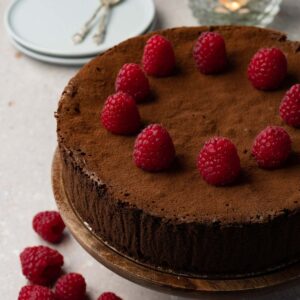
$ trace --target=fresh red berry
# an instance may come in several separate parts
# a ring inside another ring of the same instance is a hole
[[[104,127],[109,131],[115,134],[121,134],[125,135],[128,134],[132,134],[138,131],[140,127],[140,117],[138,109],[135,101],[132,96],[126,93],[122,92],[118,92],[108,97],[104,105],[101,115],[101,121]]]
[[[170,75],[174,69],[176,64],[174,51],[171,42],[166,38],[160,35],[153,35],[147,42],[145,46],[142,61],[143,67],[145,72],[149,75],[157,76],[158,77],[162,77]]]
[[[22,288],[19,293],[18,300],[58,300],[55,296],[53,292],[48,288],[42,286],[36,285],[29,285],[22,287]]]
[[[276,48],[262,48],[252,58],[248,67],[248,78],[254,87],[261,90],[272,90],[278,88],[282,83],[286,76],[287,72],[287,60],[284,54],[280,49]]]
[[[223,37],[219,33],[215,32],[203,32],[198,39],[194,47],[193,51],[193,55],[197,66],[200,72],[206,74],[210,74],[219,73],[225,70],[228,64],[227,60],[227,56],[225,43]]]
[[[86,283],[84,278],[82,275],[75,273],[69,273],[59,278],[55,285],[55,294],[58,300],[83,300],[85,299],[86,287]]]
[[[223,137],[214,137],[205,142],[205,143],[199,154],[197,161],[197,166],[202,177],[206,182],[212,185],[220,186],[232,183],[238,176],[241,170],[240,161],[235,145],[228,139]]]
[[[136,101],[140,101],[146,99],[150,92],[149,82],[143,71],[139,65],[133,63],[129,63],[124,65],[120,70],[117,76],[115,86],[117,92],[122,91],[129,94],[134,97]]]
[[[289,155],[291,151],[291,141],[290,137],[286,131],[282,128],[277,126],[269,126],[261,131],[255,139],[252,149],[252,154],[255,158],[259,166],[263,168],[270,169],[279,167],[285,162]]]
[[[37,214],[33,219],[32,226],[33,224],[33,229],[45,240],[52,243],[56,243],[60,241],[62,238],[62,234],[65,227],[65,225],[59,213],[55,211],[45,211]]]
[[[99,300],[123,300],[115,294],[111,292],[106,292],[102,294],[101,294],[98,299]]]
[[[300,127],[300,84],[295,84],[288,90],[283,99],[280,106],[280,115],[283,120],[288,124],[295,127]]]
[[[138,136],[135,142],[133,156],[135,164],[140,168],[147,171],[157,171],[164,170],[169,168],[174,159],[175,155],[175,149],[171,138],[167,130],[158,124],[152,124],[145,128]]]
[[[22,268],[23,275],[31,282],[35,284],[46,285],[53,283],[57,279],[61,273],[61,268],[63,264],[63,256],[57,251],[48,247],[43,246],[26,247],[20,255],[20,259]]]

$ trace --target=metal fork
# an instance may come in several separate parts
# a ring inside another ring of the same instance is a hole
[[[115,5],[121,2],[123,0],[102,0],[103,6],[103,12],[100,18],[98,30],[94,35],[93,37],[93,41],[98,45],[100,45],[104,41],[107,25],[108,18],[110,9]]]
[[[79,31],[73,35],[72,39],[74,44],[79,44],[83,42],[87,35],[90,31],[92,27],[91,25],[96,18],[99,13],[104,6],[104,1],[100,0],[100,4],[95,11],[88,21],[87,21]]]

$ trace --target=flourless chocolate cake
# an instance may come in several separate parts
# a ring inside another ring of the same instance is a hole
[[[152,173],[143,171],[135,166],[132,159],[133,147],[136,135],[124,136],[111,134],[101,125],[99,116],[106,98],[115,92],[115,80],[119,70],[126,63],[140,63],[146,41],[152,35],[146,35],[128,40],[99,56],[83,67],[69,83],[62,95],[57,114],[58,125],[57,129],[59,149],[63,168],[63,180],[66,192],[74,208],[83,221],[87,222],[95,234],[119,252],[142,263],[181,273],[215,276],[234,276],[265,272],[297,261],[300,257],[300,161],[298,153],[300,149],[300,131],[287,125],[280,119],[278,108],[284,94],[289,87],[300,80],[300,43],[287,41],[285,35],[274,31],[249,27],[227,27],[214,27],[177,28],[158,32],[172,42],[176,58],[176,70],[173,75],[162,78],[149,77],[152,94],[151,99],[138,105],[143,124],[160,123],[167,127],[176,148],[176,160],[172,168],[166,171]],[[204,142],[212,136],[227,136],[237,145],[242,167],[242,172],[237,182],[225,187],[217,187],[207,184],[200,176],[196,166],[196,158]],[[268,92],[255,90],[247,78],[247,67],[252,56],[261,47],[279,47],[285,54],[288,61],[288,76],[280,89]],[[268,125],[279,125],[286,129],[293,141],[293,153],[284,167],[274,170],[260,169],[251,155],[251,148],[255,136]],[[192,52],[193,47],[199,35],[205,31],[217,31],[224,37],[230,65],[226,71],[217,75],[203,75],[196,68]]]

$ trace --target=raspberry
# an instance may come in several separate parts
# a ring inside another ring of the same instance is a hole
[[[255,139],[252,149],[252,154],[255,158],[259,166],[263,168],[270,169],[276,168],[280,166],[285,162],[289,155],[291,151],[291,140],[287,132],[283,128],[276,126],[269,126],[261,131]]]
[[[157,76],[158,77],[162,77],[170,75],[174,69],[176,64],[174,51],[172,45],[170,41],[164,37],[160,35],[153,35],[147,42],[144,51],[142,61],[143,67],[145,72],[149,75]]]
[[[223,37],[219,33],[213,32],[203,32],[198,39],[194,47],[193,51],[193,55],[197,66],[200,72],[207,74],[211,74],[223,72],[227,66],[227,59],[226,48],[225,43]]]
[[[52,243],[56,243],[60,241],[62,238],[62,234],[65,227],[65,225],[59,213],[55,211],[45,211],[37,214],[33,219],[32,225],[34,230],[45,240]]]
[[[115,134],[121,134],[125,135],[134,133],[138,131],[140,127],[140,117],[139,112],[134,99],[130,95],[123,92],[117,92],[117,93],[108,97],[104,105],[101,115],[101,121],[104,127],[109,131]]]
[[[84,278],[82,275],[75,273],[70,273],[65,275],[58,279],[55,286],[55,294],[58,299],[59,300],[81,300],[85,299],[86,287],[86,283]]]
[[[133,158],[136,165],[137,166],[147,171],[158,171],[163,170],[169,168],[174,159],[175,155],[175,151],[173,143],[168,131],[158,124],[152,124],[145,128],[138,136],[135,142],[134,149]]]
[[[214,137],[205,142],[205,143],[199,154],[197,161],[197,166],[199,170],[201,175],[206,182],[212,185],[220,186],[232,183],[236,179],[239,174],[241,169],[240,164],[240,160],[235,146],[229,139],[222,137]]]
[[[22,288],[19,293],[18,300],[57,300],[57,299],[51,290],[45,287],[37,285],[29,285],[22,287]]]
[[[281,50],[277,48],[262,48],[252,58],[248,67],[248,78],[254,87],[261,90],[272,90],[278,88],[282,83],[286,76],[287,72],[287,60],[285,56]]]
[[[300,127],[300,84],[295,84],[288,90],[283,99],[280,106],[280,115],[283,120],[288,124],[295,127]]]
[[[130,63],[123,65],[118,74],[115,85],[116,91],[122,91],[127,93],[134,97],[136,101],[140,101],[146,99],[150,92],[149,82],[143,71],[138,64]]]
[[[99,300],[123,300],[115,294],[111,292],[106,292],[102,294],[101,294],[98,299]]]
[[[20,259],[22,268],[23,275],[30,281],[35,284],[46,285],[50,284],[57,279],[61,272],[61,268],[63,264],[63,256],[57,251],[48,247],[43,246],[26,247],[20,255]]]

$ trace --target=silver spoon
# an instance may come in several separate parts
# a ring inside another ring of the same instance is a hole
[[[104,6],[104,2],[101,0],[100,0],[100,4],[97,8],[93,14],[89,19],[78,32],[73,35],[72,39],[74,44],[79,44],[83,42],[87,35],[90,31],[92,26],[91,26],[93,22],[96,18],[98,14],[103,7]]]
[[[99,22],[99,26],[97,31],[94,35],[93,37],[93,41],[98,45],[99,45],[102,43],[103,43],[105,36],[107,24],[109,12],[111,8],[121,2],[123,0],[102,0],[103,8],[103,12],[100,18]]]

